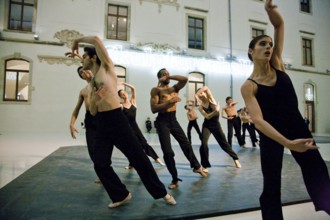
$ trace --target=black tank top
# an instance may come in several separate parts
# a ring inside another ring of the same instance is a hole
[[[213,125],[217,124],[219,121],[219,112],[216,113],[218,114],[215,114],[212,118],[208,119],[204,118],[204,126]],[[203,107],[203,110],[207,113],[209,114],[210,113],[216,110],[216,107],[217,105],[210,102],[209,101],[209,105],[208,108]]]
[[[123,112],[126,116],[130,122],[135,121],[136,117],[136,114],[137,108],[133,105],[132,104],[130,108],[125,108],[124,106],[123,111]]]
[[[264,119],[283,135],[289,139],[312,137],[309,131],[307,126],[304,121],[298,108],[298,100],[295,92],[294,87],[289,77],[286,73],[279,70],[275,69],[276,73],[276,82],[274,86],[268,86],[262,85],[258,83],[252,79],[248,79],[256,84],[258,88],[257,91],[256,98],[258,102],[262,112]]]

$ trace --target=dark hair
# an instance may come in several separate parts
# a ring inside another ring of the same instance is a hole
[[[118,91],[118,95],[120,98],[120,92],[124,90],[123,89],[119,89]]]
[[[267,37],[271,38],[270,36],[266,35],[258,35],[260,36],[256,36],[254,39],[253,38],[249,44],[249,49],[254,49],[257,42],[261,39],[265,37]],[[252,56],[251,56],[249,52],[248,55],[249,59],[253,62]]]
[[[233,97],[229,96],[227,97],[226,98],[226,103],[229,99],[233,99],[231,98]]]
[[[77,68],[77,72],[80,78],[83,79],[82,75],[80,73],[81,69],[82,71],[83,66],[81,66]]]
[[[161,72],[164,70],[166,70],[166,68],[163,68],[159,70],[157,74],[158,79],[161,78]]]
[[[84,53],[85,51],[87,55],[91,58],[95,55],[96,55],[96,60],[97,64],[99,64],[100,66],[101,62],[98,56],[97,55],[96,51],[94,47],[84,47]]]

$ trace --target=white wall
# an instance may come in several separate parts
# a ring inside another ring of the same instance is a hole
[[[121,44],[125,45],[151,42],[161,44],[167,44],[183,49],[187,48],[187,36],[186,19],[187,13],[205,17],[207,21],[207,51],[188,50],[188,53],[201,56],[224,57],[229,53],[228,8],[228,1],[210,0],[177,0],[180,5],[178,10],[171,6],[163,5],[159,13],[157,4],[146,2],[140,3],[136,0],[119,0],[115,1],[91,0],[60,0],[56,1],[38,0],[38,15],[36,31],[39,35],[41,41],[51,41],[60,42],[53,37],[56,32],[67,29],[77,31],[85,35],[97,35],[104,39],[107,2],[119,3],[130,6],[130,37],[128,42],[105,40],[105,44]],[[16,52],[33,60],[32,85],[35,89],[32,93],[32,101],[31,105],[13,104],[0,104],[0,132],[13,131],[62,132],[69,132],[68,127],[72,111],[76,103],[79,91],[86,84],[77,75],[76,71],[77,65],[68,66],[63,64],[49,64],[44,61],[40,62],[37,56],[42,55],[61,56],[70,49],[65,46],[57,46],[0,41],[0,59],[12,55]],[[283,57],[292,63],[293,67],[310,71],[324,72],[329,67],[330,55],[330,31],[328,27],[330,20],[329,10],[330,4],[328,0],[313,1],[313,8],[314,12],[312,16],[300,13],[298,1],[273,0],[282,13],[286,23],[286,39]],[[150,112],[150,91],[157,83],[156,74],[159,68],[166,67],[173,74],[187,75],[191,71],[200,70],[198,66],[181,69],[181,64],[166,66],[165,60],[163,65],[138,65],[130,63],[119,63],[127,68],[127,81],[135,85],[137,92],[138,113],[137,120],[142,130],[145,131],[145,121],[148,116],[153,120],[156,116]],[[237,58],[247,60],[247,49],[250,38],[251,19],[267,22],[266,28],[267,34],[272,35],[272,29],[265,12],[262,3],[254,0],[232,0],[232,39],[233,53]],[[330,82],[330,77],[326,75],[302,73],[295,71],[288,71],[293,81],[299,100],[299,107],[303,112],[303,83],[310,80],[316,83],[317,96],[316,113],[316,132],[321,133],[330,133],[330,118],[326,116],[330,109],[327,93]],[[215,97],[222,107],[225,103],[225,98],[230,95],[230,71],[224,71],[225,67],[221,66],[219,70],[211,69],[203,72],[206,76],[206,83],[211,89]],[[301,66],[300,35],[299,29],[315,33],[315,67],[307,67]],[[248,76],[249,71],[233,70],[233,98],[239,101],[238,107],[244,106],[240,91],[240,86]],[[33,33],[24,34],[4,30],[5,0],[0,0],[0,30],[3,38],[33,39]],[[183,107],[186,102],[178,103],[177,116],[185,131],[187,125],[186,112]],[[185,100],[187,90],[185,87],[179,94]],[[83,120],[82,110],[76,126],[78,127]],[[220,119],[222,126],[226,131],[226,120]],[[205,11],[197,11],[190,8],[197,8]],[[203,120],[200,116],[199,120],[200,126]],[[2,72],[4,67],[0,66]]]

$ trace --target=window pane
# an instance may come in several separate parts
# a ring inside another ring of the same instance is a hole
[[[306,101],[314,101],[314,86],[311,84],[305,84],[305,97]]]
[[[107,37],[112,39],[116,39],[117,37],[117,24],[116,17],[112,16],[109,16],[108,19],[108,35]]]
[[[117,15],[117,7],[112,5],[109,5],[108,9],[108,13],[110,14]]]
[[[203,30],[201,29],[196,29],[196,40],[199,41],[203,41]]]
[[[5,84],[5,99],[10,100],[16,100],[16,87],[17,73],[15,72],[6,71]]]
[[[8,28],[13,29],[20,29],[21,25],[21,11],[22,7],[19,5],[14,4],[11,6],[10,17],[10,24],[9,22],[10,27]]]
[[[119,11],[118,14],[122,16],[127,16],[128,14],[128,9],[125,7],[119,7]]]
[[[27,101],[28,100],[29,88],[29,73],[23,72],[19,72],[18,90],[17,99],[19,100],[23,100]]]
[[[126,77],[126,69],[120,66],[115,66],[115,71],[117,76],[122,77]]]
[[[188,26],[195,26],[195,19],[190,17],[188,19]]]
[[[24,0],[24,3],[27,4],[33,4],[34,6],[34,0]]]
[[[196,93],[195,88],[195,83],[191,82],[189,82],[189,87],[188,91],[189,97],[188,95],[188,100],[192,100],[195,101],[195,91]]]
[[[28,72],[29,68],[29,62],[28,62],[24,60],[8,60],[6,63],[6,69],[9,70],[27,70]]]
[[[24,6],[23,11],[23,16],[22,29],[26,31],[32,31],[32,23],[34,8],[30,6]]]
[[[118,31],[125,31],[126,33],[127,22],[126,18],[118,18]]]
[[[196,19],[196,27],[203,28],[203,20],[199,19]]]
[[[190,73],[189,76],[189,81],[202,82],[204,81],[204,78],[202,74],[198,73]]]

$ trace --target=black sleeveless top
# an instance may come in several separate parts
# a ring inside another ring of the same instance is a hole
[[[218,114],[215,114],[212,118],[208,119],[204,118],[204,121],[203,126],[215,125],[216,124],[219,122],[219,112],[216,113]],[[209,114],[210,113],[216,110],[216,104],[214,104],[210,102],[209,101],[209,105],[208,108],[206,108],[202,106],[203,110],[207,113]]]
[[[302,116],[298,108],[298,100],[295,92],[294,87],[289,77],[286,73],[279,70],[275,69],[276,73],[276,82],[274,86],[267,86],[259,84],[252,79],[248,79],[256,84],[258,88],[257,91],[256,98],[258,102],[262,112],[264,120],[271,124],[271,125],[283,135],[289,139],[304,138],[308,138],[312,136],[307,126],[304,121]]]
[[[133,105],[132,104],[130,108],[125,108],[124,106],[123,111],[124,115],[125,114],[131,124],[132,121],[135,121],[136,117],[136,114],[137,108]]]

